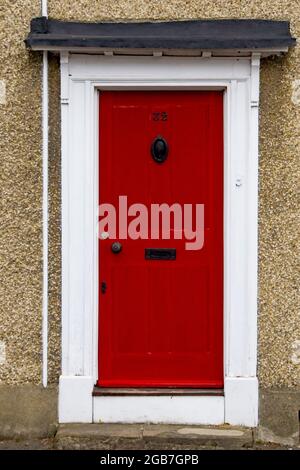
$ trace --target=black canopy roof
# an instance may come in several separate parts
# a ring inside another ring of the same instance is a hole
[[[91,23],[69,22],[39,17],[31,20],[31,29],[26,41],[27,46],[35,50],[51,50],[80,48],[85,49],[93,48],[124,49],[200,49],[204,50],[237,49],[259,50],[266,49],[272,49],[285,50],[289,47],[295,45],[296,40],[290,36],[289,22],[285,21],[257,20],[251,19],[235,20],[208,20],[165,22],[131,23]]]

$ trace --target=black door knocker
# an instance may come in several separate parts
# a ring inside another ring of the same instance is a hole
[[[159,163],[163,163],[167,158],[169,149],[168,145],[166,141],[163,137],[159,135],[153,141],[151,145],[151,153],[153,158],[155,162]]]

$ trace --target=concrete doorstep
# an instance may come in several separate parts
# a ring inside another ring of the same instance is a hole
[[[252,448],[254,444],[254,435],[252,429],[224,426],[210,427],[181,425],[121,424],[67,424],[59,426],[54,441],[54,447],[57,449],[82,449],[111,450],[142,449],[170,450],[211,449],[239,449]]]

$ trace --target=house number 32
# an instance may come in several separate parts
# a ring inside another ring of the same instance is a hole
[[[164,111],[162,112],[153,112],[152,115],[152,120],[155,121],[167,121],[168,119],[168,113]]]

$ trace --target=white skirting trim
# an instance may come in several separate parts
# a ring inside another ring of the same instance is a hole
[[[94,383],[94,379],[89,376],[60,376],[59,385],[59,423],[91,423],[93,420],[93,405],[92,392]]]
[[[252,427],[256,427],[258,423],[258,381],[256,377],[242,378],[226,377],[224,386],[225,398],[225,422],[232,425],[238,425]]]
[[[147,423],[186,424],[204,424],[216,425],[224,423],[224,396],[127,396],[121,397],[99,396],[93,398],[94,402],[94,413],[93,422],[120,423]]]

